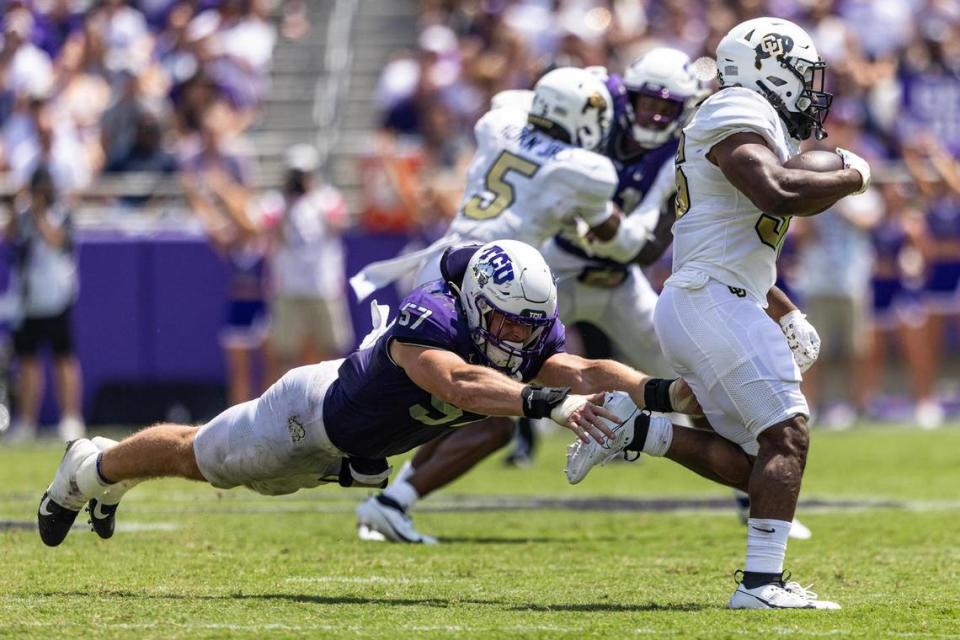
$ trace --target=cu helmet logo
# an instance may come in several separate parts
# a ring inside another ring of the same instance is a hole
[[[588,109],[596,109],[601,112],[607,109],[607,102],[603,96],[599,92],[595,92],[588,97],[581,113],[586,113]]]
[[[771,58],[778,59],[789,53],[793,48],[794,44],[792,38],[776,33],[768,33],[763,37],[755,48],[756,57],[755,62],[756,69],[760,71],[762,59]]]

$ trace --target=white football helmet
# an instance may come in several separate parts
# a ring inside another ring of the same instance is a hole
[[[808,139],[812,132],[818,140],[827,137],[823,127],[833,96],[824,90],[826,64],[822,61],[810,36],[799,26],[784,19],[764,17],[746,21],[734,27],[720,42],[717,49],[718,76],[722,86],[742,86],[757,91],[772,104],[786,124],[790,135],[801,140]]]
[[[613,104],[609,91],[602,80],[588,70],[572,67],[561,67],[547,73],[535,85],[532,105],[529,112],[528,122],[553,137],[591,151],[596,151],[604,144],[609,133],[613,117]]]
[[[629,98],[628,107],[632,135],[635,141],[645,148],[654,148],[662,145],[672,138],[677,137],[705,93],[705,88],[693,72],[689,56],[683,52],[669,47],[658,47],[651,50],[630,64],[622,78]]]
[[[509,375],[515,375],[523,364],[539,353],[557,318],[557,294],[553,276],[541,254],[531,246],[515,240],[500,240],[485,244],[474,254],[468,263],[459,294],[473,341],[479,353],[486,363]],[[506,339],[514,336],[503,336],[505,321],[522,326],[522,332],[527,334],[522,341]]]

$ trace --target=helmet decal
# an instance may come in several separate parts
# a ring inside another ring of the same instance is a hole
[[[502,248],[494,244],[489,246],[480,256],[478,261],[474,267],[474,273],[481,287],[491,280],[498,286],[514,280],[515,276],[512,262],[507,252]]]
[[[588,109],[596,109],[600,111],[607,109],[607,101],[598,91],[589,96],[582,110],[582,113],[586,113]]]
[[[786,55],[793,49],[794,43],[792,38],[778,33],[769,33],[765,35],[754,49],[756,53],[755,64],[756,69],[760,71],[762,60],[771,57],[778,59]]]

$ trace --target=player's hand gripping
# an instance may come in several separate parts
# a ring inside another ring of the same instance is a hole
[[[794,310],[780,318],[779,323],[787,339],[788,345],[792,352],[796,363],[802,372],[807,371],[817,359],[819,355],[821,342],[818,333],[812,324],[806,320],[806,316],[799,310]]]
[[[862,184],[860,189],[850,195],[858,195],[864,193],[869,186],[871,178],[871,173],[869,165],[865,159],[850,151],[837,146],[836,153],[841,156],[844,168],[851,168],[857,171],[861,174]]]
[[[588,442],[590,438],[601,444],[605,443],[607,438],[612,438],[616,435],[602,420],[610,420],[615,424],[621,421],[617,415],[602,407],[605,394],[601,392],[588,396],[573,394],[568,394],[563,401],[553,408],[550,414],[550,418],[559,424],[569,429],[583,442]]]

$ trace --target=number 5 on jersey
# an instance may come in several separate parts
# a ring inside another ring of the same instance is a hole
[[[502,151],[489,169],[485,177],[485,192],[475,194],[464,204],[463,213],[469,219],[482,220],[494,218],[502,214],[515,201],[515,189],[512,183],[508,181],[509,173],[514,172],[525,178],[532,178],[539,170],[540,165],[509,152]]]

